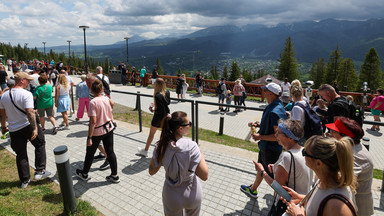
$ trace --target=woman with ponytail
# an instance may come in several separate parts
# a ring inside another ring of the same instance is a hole
[[[199,215],[202,198],[202,190],[200,182],[196,175],[205,182],[208,178],[208,168],[203,155],[196,142],[184,137],[188,132],[192,124],[189,120],[186,112],[178,111],[167,115],[162,122],[162,132],[159,140],[153,152],[153,156],[150,162],[149,169],[149,174],[153,175],[157,173],[162,165],[164,166],[166,177],[164,183],[162,195],[163,199],[164,215]]]
[[[319,180],[307,195],[302,195],[287,187],[284,187],[292,197],[291,202],[287,203],[287,209],[286,213],[289,215],[340,215],[342,216],[357,215],[355,208],[351,200],[353,199],[350,189],[355,191],[355,182],[353,168],[354,159],[351,144],[354,141],[348,137],[341,138],[340,140],[331,137],[313,136],[306,141],[302,154],[305,155],[306,165],[315,172]]]

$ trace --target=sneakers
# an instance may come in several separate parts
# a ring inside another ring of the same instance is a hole
[[[55,135],[57,134],[58,130],[57,126],[56,128],[55,126],[52,130],[52,134]]]
[[[110,166],[109,162],[107,161],[109,160],[105,160],[105,162],[98,168],[101,170],[105,170],[109,168]]]
[[[115,176],[115,177],[111,175],[109,176],[108,177],[107,175],[106,180],[113,183],[119,183],[120,181],[119,176]]]
[[[106,158],[105,155],[100,152],[97,156],[94,156],[94,160],[105,159]]]
[[[76,175],[81,179],[85,181],[89,180],[88,174],[84,174],[82,170],[78,169],[76,169]]]
[[[34,177],[35,180],[39,180],[47,177],[51,175],[51,173],[49,171],[43,170],[39,172],[35,172]]]
[[[65,126],[61,129],[64,130],[70,130],[70,126]]]
[[[248,186],[244,185],[241,185],[240,190],[246,194],[254,198],[258,198],[258,194],[257,190],[253,191],[252,192],[251,186],[253,185]]]
[[[138,147],[138,151],[137,155],[145,157],[147,157],[148,153],[149,152],[144,149],[145,148]]]
[[[77,118],[74,120],[78,121],[81,119]]]
[[[28,184],[29,186],[30,180],[29,178],[27,181],[23,181],[20,187],[23,189],[27,188]]]
[[[60,123],[59,127],[65,126],[65,122],[64,121]]]

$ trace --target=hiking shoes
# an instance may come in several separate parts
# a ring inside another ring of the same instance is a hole
[[[253,198],[258,198],[258,194],[257,190],[253,191],[252,192],[251,186],[253,185],[248,186],[244,185],[241,185],[240,190],[246,194],[252,197]]]
[[[39,180],[47,177],[51,175],[51,172],[44,170],[43,170],[39,172],[35,172],[34,177],[35,180]]]
[[[120,181],[119,176],[115,176],[115,177],[111,175],[109,176],[108,177],[107,175],[106,180],[113,183],[119,183]]]
[[[84,174],[82,170],[78,169],[76,169],[76,175],[81,179],[85,181],[89,180],[88,174]]]
[[[57,126],[56,128],[55,126],[52,130],[52,134],[55,135],[57,134],[58,130]]]

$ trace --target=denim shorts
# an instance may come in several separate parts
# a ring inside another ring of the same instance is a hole
[[[225,97],[225,94],[220,94],[218,95],[219,99],[220,100],[224,101]]]

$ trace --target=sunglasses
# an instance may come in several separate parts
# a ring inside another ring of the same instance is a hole
[[[309,157],[315,159],[320,159],[318,158],[313,156],[306,152],[304,148],[302,150],[302,156],[305,157]]]
[[[191,127],[192,126],[192,122],[190,121],[186,124],[181,124],[180,126],[184,127],[189,126]]]

